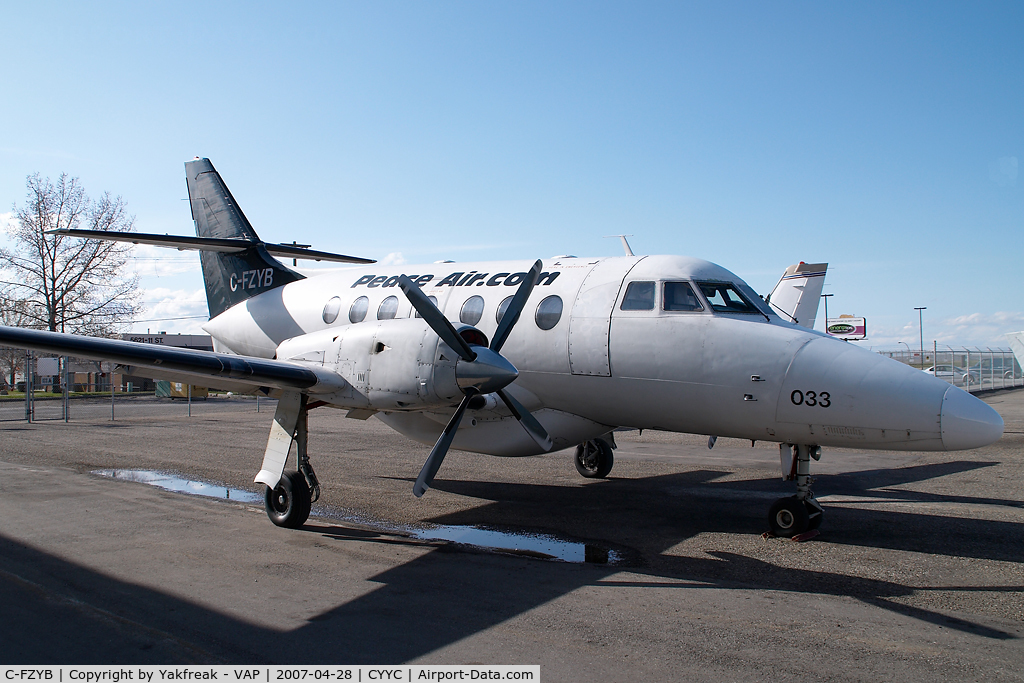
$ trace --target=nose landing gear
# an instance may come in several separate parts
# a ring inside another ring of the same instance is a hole
[[[780,444],[780,455],[784,480],[796,480],[797,490],[796,495],[780,499],[773,504],[769,512],[769,523],[773,534],[780,537],[790,538],[818,528],[823,518],[823,509],[814,497],[810,487],[812,480],[809,473],[811,457],[818,461],[821,456],[821,448],[815,445],[800,445]]]

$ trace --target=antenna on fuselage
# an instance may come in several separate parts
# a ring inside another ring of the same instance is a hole
[[[635,256],[626,238],[634,235],[612,235],[610,236],[605,236],[605,238],[614,238],[618,237],[621,241],[626,256]]]

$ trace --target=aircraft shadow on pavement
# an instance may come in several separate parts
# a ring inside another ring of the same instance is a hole
[[[706,557],[684,557],[664,554],[681,540],[706,531],[745,534],[764,526],[767,480],[716,481],[727,472],[701,470],[635,480],[615,479],[578,486],[562,486],[463,481],[435,481],[435,488],[490,501],[480,507],[435,518],[438,524],[506,526],[514,518],[518,529],[545,531],[634,548],[625,566],[558,563],[509,556],[461,552],[446,544],[367,580],[382,586],[321,613],[294,629],[265,627],[153,589],[115,579],[0,536],[0,599],[7,615],[0,622],[0,658],[6,663],[180,662],[397,663],[413,660],[487,630],[585,586],[621,587],[622,591],[654,586],[691,590],[740,588],[850,597],[900,615],[989,639],[1016,638],[1008,632],[899,602],[920,588],[900,582],[868,579],[839,573],[782,567],[734,552],[710,551]],[[831,508],[823,538],[831,542],[949,555],[1020,561],[1021,525],[900,512]],[[899,470],[873,478],[869,472],[838,480],[847,492],[872,492],[875,481],[890,486],[969,470],[987,463],[954,463]],[[309,523],[304,531],[340,543],[422,543],[391,534]],[[987,586],[976,589],[998,593],[1021,592],[1023,586]],[[646,580],[613,578],[623,569]],[[783,493],[788,489],[778,480],[768,490]],[[285,607],[268,600],[268,614]],[[973,590],[951,586],[924,590]]]
[[[638,550],[648,562],[683,540],[704,532],[747,534],[768,530],[767,509],[776,498],[793,494],[793,484],[776,478],[722,479],[732,471],[694,470],[637,479],[610,479],[571,486],[448,480],[435,480],[433,488],[491,503],[429,520],[437,524],[508,526],[511,519],[519,527],[568,535],[584,540],[596,539]],[[813,488],[818,496],[837,495],[854,496],[877,501],[858,507],[826,503],[821,539],[832,543],[940,555],[1017,562],[1024,556],[1024,524],[933,513],[935,504],[972,504],[1021,508],[1022,501],[917,492],[893,487],[989,467],[998,463],[961,461],[818,477]],[[922,503],[929,513],[876,508],[889,502],[907,504]]]
[[[369,579],[385,584],[360,597],[329,610],[292,630],[266,628],[154,589],[115,579],[0,536],[0,599],[4,605],[4,619],[0,620],[0,664],[113,663],[262,663],[385,664],[407,662],[474,635],[612,573],[611,568],[597,568],[516,558],[434,551]],[[267,601],[267,613],[290,609],[279,601]],[[356,536],[357,542],[378,540]]]

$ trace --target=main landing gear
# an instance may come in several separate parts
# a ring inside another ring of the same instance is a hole
[[[308,404],[305,395],[286,394],[280,398],[262,469],[255,481],[266,484],[264,501],[267,515],[275,525],[288,528],[300,528],[309,517],[311,506],[320,497],[320,485],[308,458],[308,410],[321,404]],[[297,470],[282,471],[287,460],[293,440],[296,445],[296,458]],[[269,484],[279,472],[279,478],[273,488]]]
[[[791,538],[819,527],[823,517],[823,509],[814,497],[810,487],[812,481],[809,472],[811,458],[820,461],[821,449],[817,445],[802,445],[780,444],[780,457],[784,480],[796,480],[797,490],[796,495],[780,499],[771,506],[769,513],[769,521],[772,533],[780,537]]]
[[[575,452],[574,462],[577,470],[584,478],[606,478],[614,465],[613,445],[603,438],[597,438],[578,445]]]

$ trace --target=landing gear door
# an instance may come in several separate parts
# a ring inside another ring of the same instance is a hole
[[[571,310],[569,326],[569,361],[571,373],[575,375],[610,376],[609,351],[609,335],[611,315],[625,276],[641,258],[613,258],[598,262],[585,277]]]

